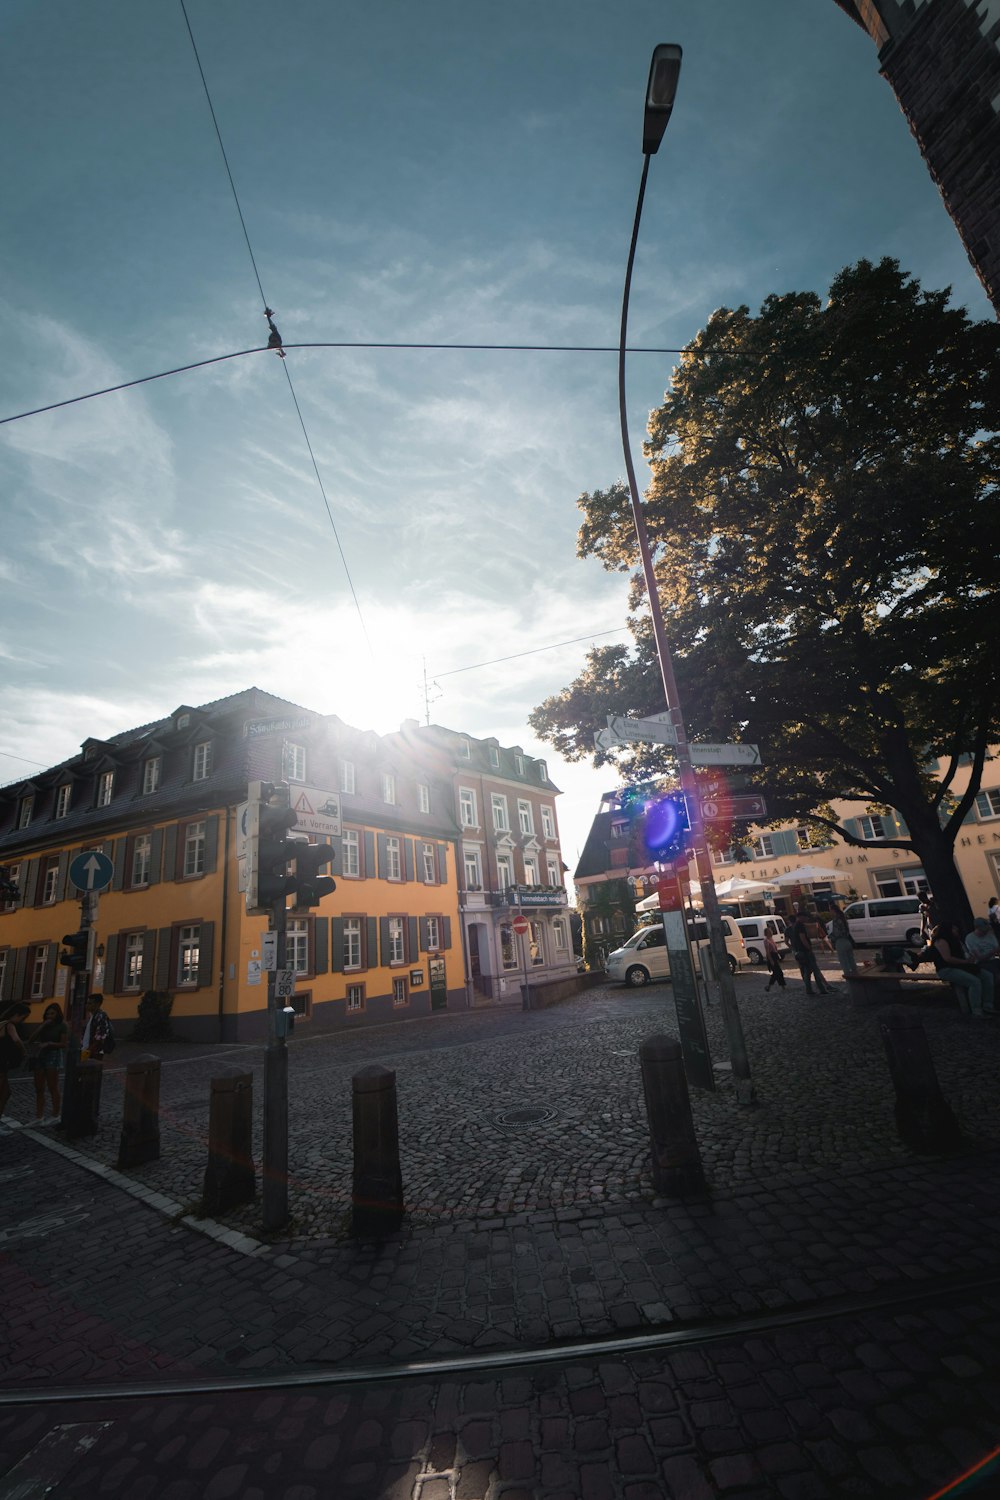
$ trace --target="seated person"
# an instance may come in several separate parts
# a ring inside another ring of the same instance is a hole
[[[975,919],[974,928],[965,939],[965,945],[968,957],[993,974],[995,978],[1000,978],[1000,947],[987,919],[980,917]]]

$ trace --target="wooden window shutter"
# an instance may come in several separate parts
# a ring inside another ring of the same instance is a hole
[[[161,827],[153,830],[151,837],[150,856],[149,885],[161,882],[161,868],[163,856],[164,831]]]
[[[156,930],[150,929],[144,933],[143,940],[141,966],[140,989],[144,992],[154,987],[154,976],[156,937]]]
[[[387,878],[386,872],[387,858],[387,835],[379,833],[377,837],[378,853],[378,865],[377,872],[379,878],[383,879]]]
[[[447,883],[447,846],[442,844],[437,846],[438,875],[439,883],[443,885]]]
[[[200,926],[199,947],[198,988],[211,985],[214,979],[213,964],[214,932],[215,922],[202,922]]]
[[[361,875],[366,878],[374,878],[376,874],[375,859],[375,846],[374,835],[371,830],[364,830],[363,839],[363,862],[361,870]]]
[[[451,933],[451,919],[447,916],[441,917],[442,947],[445,951],[452,947]]]
[[[13,998],[14,988],[14,972],[16,956],[16,949],[7,949],[7,962],[4,967],[2,986],[0,986],[0,1002],[8,1002]]]
[[[406,961],[411,963],[415,961],[419,953],[418,936],[418,919],[410,916],[407,920],[407,934]]]
[[[104,987],[107,992],[114,994],[121,992],[123,983],[122,975],[119,971],[119,960],[120,934],[115,933],[108,937],[106,946],[104,976]]]
[[[206,820],[205,840],[205,873],[210,874],[216,872],[218,857],[219,829],[219,818],[217,814],[210,817]]]
[[[330,971],[343,972],[344,944],[344,918],[334,917],[330,919]]]
[[[379,917],[380,941],[379,961],[382,966],[388,966],[390,954],[389,923],[389,917]]]
[[[314,951],[313,974],[327,973],[330,967],[329,952],[329,942],[330,936],[329,919],[317,915],[313,920],[313,943]]]
[[[60,902],[66,899],[69,857],[69,851],[65,850],[60,853],[58,867],[56,891],[56,902]]]
[[[47,945],[43,979],[43,995],[47,1000],[53,996],[55,975],[59,945],[51,942]]]
[[[171,968],[173,941],[173,927],[160,928],[158,933],[155,987],[157,991],[164,992],[173,988]]]
[[[403,839],[404,851],[404,878],[408,881],[413,881],[415,878],[415,860],[413,839],[409,838]]]
[[[171,824],[163,830],[163,879],[172,881],[177,879],[177,848],[178,828],[177,824]]]
[[[39,868],[41,861],[38,857],[27,860],[25,868],[25,876],[21,883],[22,889],[22,905],[26,907],[34,904],[38,881]]]
[[[368,917],[365,922],[364,936],[365,944],[363,955],[363,965],[365,969],[377,967],[378,963],[378,919],[374,917]]]
[[[426,916],[419,918],[419,952],[427,952],[429,945],[428,923]]]
[[[23,1000],[27,974],[27,961],[28,951],[27,947],[17,948],[14,956],[12,990],[12,1000]]]
[[[123,837],[116,840],[113,847],[113,865],[112,890],[121,891],[124,885],[126,856],[127,851],[128,839]]]

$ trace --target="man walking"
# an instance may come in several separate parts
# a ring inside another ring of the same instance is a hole
[[[821,974],[805,920],[797,906],[793,921],[788,930],[788,938],[808,994],[814,993],[811,981],[815,980],[817,991],[823,995],[830,992]]]

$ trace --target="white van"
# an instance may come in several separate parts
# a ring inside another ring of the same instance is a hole
[[[610,980],[634,987],[644,986],[652,980],[669,978],[669,965],[662,923],[641,928],[620,948],[610,953],[606,961],[607,974]],[[722,917],[721,922],[730,969],[733,974],[747,956],[743,941],[731,918]],[[703,919],[697,919],[688,923],[690,940],[698,947],[707,946],[708,939],[707,924]]]
[[[880,897],[879,898],[854,902],[844,908],[850,934],[856,945],[873,947],[888,943],[911,946],[919,945],[921,932],[920,913],[920,898],[916,896]]]
[[[765,935],[769,933],[782,957],[791,951],[787,940],[785,921],[781,916],[773,915],[753,917],[739,917],[734,919],[744,942],[750,963],[754,965],[763,965],[766,961],[764,942]]]

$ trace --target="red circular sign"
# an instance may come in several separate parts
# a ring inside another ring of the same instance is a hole
[[[524,915],[518,915],[513,920],[512,925],[513,931],[519,935],[525,934],[529,928],[529,921]]]

